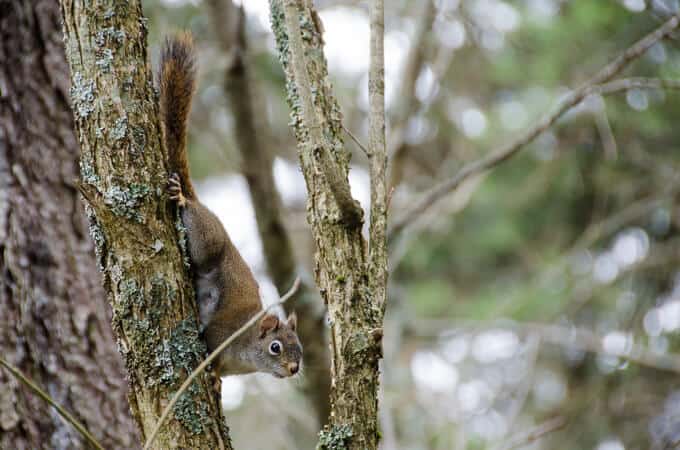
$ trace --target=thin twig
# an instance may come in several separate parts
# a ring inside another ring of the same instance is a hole
[[[601,221],[591,225],[586,229],[576,241],[566,255],[574,255],[579,251],[588,248],[604,237],[607,237],[629,223],[652,212],[666,201],[672,198],[680,189],[679,183],[673,183],[660,195],[651,196],[635,201]]]
[[[527,371],[518,390],[517,396],[513,400],[509,407],[506,417],[506,425],[508,432],[512,431],[515,422],[524,408],[534,383],[534,374],[537,363],[541,342],[540,335],[533,333],[529,333],[527,340]]]
[[[605,106],[604,106],[593,113],[595,123],[602,143],[605,159],[612,161],[617,159],[618,153],[618,149],[616,139],[609,120]]]
[[[496,450],[510,450],[527,446],[532,443],[548,434],[559,430],[563,428],[568,424],[564,417],[559,416],[550,419],[540,424],[533,428],[523,432],[511,438],[504,444],[499,446]]]
[[[327,141],[324,136],[321,123],[317,115],[313,100],[311,84],[305,59],[305,52],[301,34],[299,16],[299,0],[284,0],[284,7],[285,22],[288,35],[290,61],[293,71],[295,82],[301,105],[303,121],[309,133],[307,144],[310,158],[318,156],[319,162],[318,166],[322,171],[345,223],[350,226],[359,226],[363,221],[363,211],[358,203],[352,196],[347,178],[340,171],[338,165],[330,155]]]
[[[580,103],[591,94],[607,94],[637,87],[653,87],[640,79],[630,79],[626,82],[609,82],[614,77],[656,43],[669,35],[679,26],[680,18],[674,15],[671,19],[627,49],[580,87],[572,91],[563,98],[552,112],[544,116],[517,138],[509,143],[502,146],[485,157],[464,166],[456,175],[425,192],[421,197],[413,202],[413,206],[394,223],[389,232],[390,241],[409,225],[416,220],[433,204],[454,190],[470,177],[489,170],[512,157],[517,153],[527,144],[531,142],[554,124],[565,113]],[[672,81],[669,86],[678,83]]]
[[[674,79],[668,79],[641,77],[632,77],[628,78],[623,78],[597,85],[591,87],[588,95],[598,94],[603,95],[613,94],[634,89],[666,89],[675,90],[680,89],[680,80]]]
[[[345,132],[355,143],[364,153],[366,156],[370,156],[370,152],[369,151],[360,141],[344,124],[341,124],[342,128]]]
[[[56,409],[58,413],[63,419],[69,423],[90,443],[97,449],[103,450],[103,447],[78,420],[62,407],[32,381],[22,374],[24,373],[1,357],[0,358],[0,365],[4,366],[8,371],[28,387],[41,398]]]
[[[231,335],[210,354],[189,376],[174,395],[169,403],[165,408],[160,418],[145,445],[143,450],[148,450],[155,440],[162,426],[168,418],[179,398],[188,388],[195,378],[203,372],[208,365],[218,357],[221,352],[252,326],[269,311],[273,308],[284,303],[295,294],[300,284],[300,278],[298,277],[290,289],[279,301],[264,308],[255,315],[239,329]]]

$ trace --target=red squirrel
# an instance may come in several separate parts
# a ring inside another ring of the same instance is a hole
[[[187,121],[196,84],[195,53],[192,37],[186,32],[167,39],[161,54],[160,77],[160,107],[163,138],[169,156],[170,174],[168,190],[171,199],[176,202],[187,234],[188,252],[194,279],[201,326],[204,331],[209,352],[213,350],[263,308],[258,285],[251,271],[230,239],[220,220],[199,201],[190,178],[186,144]],[[257,372],[266,372],[280,378],[295,375],[301,366],[302,348],[296,332],[297,319],[294,313],[284,321],[273,314],[267,314],[223,351],[215,363],[217,373],[221,376]]]

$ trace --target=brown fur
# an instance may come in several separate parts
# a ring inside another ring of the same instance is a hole
[[[166,40],[161,59],[160,86],[161,96],[160,101],[165,144],[168,152],[171,173],[168,189],[171,197],[181,209],[182,221],[187,231],[188,251],[192,266],[200,315],[209,351],[212,351],[262,309],[259,287],[251,271],[232,242],[219,219],[198,200],[190,179],[186,145],[186,125],[192,97],[195,90],[195,58],[191,36],[185,33]],[[253,327],[233,343],[222,353],[216,366],[221,375],[236,374],[263,371],[280,377],[294,375],[299,368],[302,350],[296,331],[296,318],[293,314],[285,323],[272,314],[266,314],[257,327]],[[282,351],[278,356],[270,353],[270,346],[277,340]]]
[[[180,33],[173,38],[167,38],[162,50],[159,79],[160,89],[160,105],[161,123],[165,142],[170,164],[174,172],[178,173],[183,185],[183,192],[187,198],[195,198],[195,191],[190,179],[186,147],[187,138],[186,134],[188,117],[196,85],[195,54],[193,40],[190,33]]]

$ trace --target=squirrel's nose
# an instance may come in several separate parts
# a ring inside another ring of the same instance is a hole
[[[291,375],[295,375],[298,372],[299,368],[299,364],[294,362],[288,364],[288,369],[291,374]]]

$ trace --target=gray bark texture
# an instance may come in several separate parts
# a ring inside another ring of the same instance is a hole
[[[78,149],[68,97],[69,88],[68,69],[63,49],[59,5],[56,0],[32,1],[0,1],[0,354],[40,386],[69,411],[108,449],[134,448],[140,441],[128,408],[122,362],[115,347],[104,293],[76,184]],[[88,449],[79,434],[63,421],[56,412],[6,371],[0,368],[0,449]]]
[[[274,181],[272,155],[268,148],[266,126],[264,122],[262,110],[256,113],[257,104],[254,81],[251,74],[245,30],[245,19],[242,9],[237,8],[231,0],[211,0],[207,2],[217,38],[222,48],[230,57],[225,76],[225,91],[234,119],[234,129],[242,163],[242,172],[247,182],[254,208],[268,271],[281,295],[285,293],[298,275],[298,268],[288,231],[283,220],[281,201]],[[298,315],[298,333],[304,348],[304,374],[302,390],[309,399],[314,408],[320,425],[326,424],[330,410],[330,361],[324,316],[325,312],[313,287],[303,282],[295,295],[286,305],[287,312],[296,311]]]
[[[386,264],[378,271],[373,265],[384,257],[385,202],[383,197],[373,209],[381,211],[378,236],[383,234],[383,240],[372,244],[370,255],[361,231],[361,215],[357,213],[355,201],[348,196],[349,153],[344,147],[341,137],[342,127],[339,107],[331,91],[323,49],[322,28],[319,18],[310,1],[270,0],[272,25],[281,62],[286,75],[288,100],[299,150],[300,162],[308,190],[308,217],[317,249],[315,275],[322,297],[328,308],[331,325],[332,375],[330,423],[320,435],[320,448],[376,449],[379,441],[377,418],[378,407],[377,394],[379,379],[378,365],[382,354],[382,322],[385,298]],[[374,160],[372,175],[379,172],[383,178],[379,187],[384,192],[384,160]],[[382,192],[372,192],[379,197]]]
[[[105,289],[113,308],[113,326],[130,382],[129,400],[133,415],[144,439],[148,438],[170,397],[205,356],[205,345],[197,330],[196,306],[187,268],[183,230],[175,208],[165,193],[167,182],[167,156],[162,144],[158,116],[158,108],[146,51],[147,28],[140,1],[94,3],[81,0],[62,0],[66,51],[71,71],[71,97],[81,154],[80,168],[83,192],[89,204],[90,231],[94,240]],[[185,448],[208,449],[231,448],[228,431],[221,412],[218,392],[213,389],[214,378],[203,372],[174,407],[172,418],[163,425],[153,448]]]

